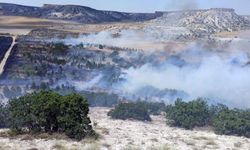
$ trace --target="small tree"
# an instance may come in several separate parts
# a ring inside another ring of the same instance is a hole
[[[201,99],[189,102],[184,102],[180,99],[178,99],[175,103],[174,107],[173,105],[167,106],[167,119],[171,121],[170,124],[174,126],[180,127],[188,129],[191,129],[197,126],[202,126],[207,125],[210,119],[209,112],[209,108],[206,102]]]
[[[12,130],[16,131],[21,132],[26,129],[31,132],[47,132],[51,133],[56,132],[62,132],[67,134],[70,138],[74,138],[80,140],[88,135],[92,136],[96,134],[95,133],[92,128],[90,119],[88,118],[88,114],[89,110],[87,100],[81,96],[77,94],[73,94],[65,96],[62,96],[57,93],[50,91],[43,91],[36,93],[28,94],[22,97],[10,101],[10,105],[11,123]]]
[[[213,121],[213,126],[215,130],[215,132],[219,134],[234,135],[250,137],[250,111],[236,110],[225,109],[221,111],[215,116],[215,117]]]
[[[147,109],[144,105],[140,105],[140,103],[134,103],[130,102],[132,103],[121,103],[119,104],[113,109],[109,112],[108,111],[108,116],[110,116],[114,119],[120,119],[124,120],[129,119],[134,119],[142,121],[151,121],[151,119],[149,113]]]
[[[9,127],[9,112],[7,106],[0,102],[0,128],[4,128]]]
[[[79,140],[83,137],[87,136],[88,135],[93,135],[94,133],[92,129],[91,122],[88,116],[89,110],[89,104],[88,104],[86,99],[81,96],[77,94],[71,94],[64,97],[62,102],[60,106],[60,110],[61,110],[59,119],[60,127],[60,128],[64,130],[64,131],[69,137],[74,138]]]

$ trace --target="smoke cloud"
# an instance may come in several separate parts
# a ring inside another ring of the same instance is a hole
[[[144,61],[147,62],[140,67],[123,70],[120,78],[125,79],[116,84],[114,91],[116,90],[134,95],[143,90],[156,95],[161,95],[162,93],[158,89],[163,91],[167,89],[181,91],[179,92],[172,92],[183,95],[185,100],[190,100],[201,97],[210,99],[211,103],[222,103],[233,107],[250,108],[250,82],[249,78],[250,74],[249,56],[246,48],[250,46],[248,40],[238,39],[213,39],[216,41],[215,45],[208,42],[203,45],[203,43],[195,42],[189,45],[178,53],[173,55],[175,59],[170,59],[172,53],[161,53],[164,51],[145,51],[143,55],[149,55],[154,57]],[[111,30],[96,34],[92,34],[87,36],[82,36],[77,39],[67,39],[66,44],[92,43],[101,44],[124,47],[134,47],[135,44],[139,42],[146,43],[152,40],[154,42],[158,40],[153,38],[151,39],[146,36],[142,37],[134,31],[119,31],[120,37],[113,38]],[[102,79],[103,74],[93,78],[88,84],[79,82],[73,84],[81,90],[97,85]],[[158,57],[167,55],[162,62],[154,61],[158,59]],[[125,56],[122,58],[132,57],[133,53],[131,56]],[[169,99],[170,101],[174,101],[175,99]]]
[[[130,47],[132,48],[137,47],[141,45],[145,45],[145,42],[155,41],[157,40],[153,38],[149,38],[150,36],[144,33],[132,30],[124,30],[118,31],[115,30],[111,31],[103,31],[95,34],[83,35],[76,39],[77,38],[67,38],[64,42],[67,44],[73,44],[71,45],[79,44],[83,42],[85,43],[100,44],[112,46],[123,47]]]
[[[239,55],[226,58],[221,58],[220,56],[216,55],[203,58],[201,62],[197,64],[189,64],[181,67],[174,65],[170,63],[165,63],[158,66],[155,66],[151,64],[147,64],[137,69],[133,68],[124,71],[124,78],[128,81],[122,85],[129,92],[133,92],[141,88],[146,86],[150,86],[161,89],[172,89],[183,90],[189,94],[191,99],[201,97],[208,98],[214,101],[223,103],[235,107],[250,107],[250,82],[249,78],[250,72],[250,67],[245,65],[247,63],[248,59],[247,55],[243,54],[239,54]]]

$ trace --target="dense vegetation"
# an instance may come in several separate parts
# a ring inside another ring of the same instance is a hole
[[[94,136],[95,134],[92,128],[90,119],[88,118],[89,106],[85,98],[77,94],[72,94],[63,96],[51,91],[40,91],[42,92],[28,94],[19,98],[11,100],[5,108],[8,108],[9,112],[10,120],[10,124],[11,130],[17,133],[22,133],[28,130],[28,132],[33,133],[38,133],[42,132],[53,133],[57,132],[64,133],[71,138],[75,139],[80,140],[87,136]]]
[[[30,133],[39,133],[43,132],[52,133],[64,133],[71,138],[80,140],[87,136],[94,136],[96,135],[92,128],[90,119],[88,118],[89,106],[87,99],[77,94],[70,94],[63,96],[57,93],[50,91],[40,91],[42,92],[28,94],[19,98],[11,100],[6,104],[0,103],[0,128],[9,128],[16,133],[22,133],[27,131]],[[84,93],[89,97],[95,97],[92,103],[93,106],[97,106],[101,105],[106,106],[112,106],[116,104],[115,108],[108,112],[109,116],[114,119],[120,119],[124,120],[129,119],[133,119],[143,121],[151,121],[150,115],[158,115],[165,111],[166,113],[167,123],[173,126],[189,129],[192,129],[196,127],[211,126],[217,134],[233,135],[250,137],[250,110],[231,109],[224,105],[219,104],[217,105],[208,105],[206,101],[202,99],[193,100],[189,102],[185,102],[178,98],[174,105],[170,105],[166,106],[164,103],[140,101],[123,103],[119,103],[117,95],[110,95],[90,93]],[[101,100],[103,96],[105,100]]]
[[[118,104],[115,108],[108,112],[108,116],[111,116],[111,118],[116,119],[120,119],[124,120],[129,119],[133,119],[143,121],[151,121],[150,115],[146,107],[142,105],[141,106],[139,102],[134,103],[132,102],[128,103],[122,103]]]
[[[238,110],[237,109],[231,110],[227,108],[218,113],[215,117],[213,121],[213,126],[217,134],[234,135],[250,137],[250,111]]]
[[[250,110],[230,109],[224,105],[218,104],[220,105],[208,105],[206,101],[200,99],[188,102],[184,102],[178,98],[174,105],[167,106],[166,112],[166,116],[169,124],[173,126],[180,127],[188,129],[192,129],[195,127],[212,126],[217,134],[234,135],[250,137]]]
[[[60,42],[58,43],[53,43],[49,46],[51,46],[51,52],[54,54],[62,54],[62,55],[66,54],[69,49],[69,46],[64,44],[65,43]]]
[[[0,128],[5,128],[9,126],[9,112],[7,108],[4,104],[0,102]]]
[[[116,107],[109,112],[108,115],[115,119],[120,119],[124,120],[129,119],[133,119],[143,121],[151,121],[150,115],[158,115],[165,110],[165,104],[161,102],[162,103],[154,102],[138,101],[136,102],[121,103],[117,105],[116,106]]]
[[[208,106],[205,101],[199,100],[188,102],[184,102],[179,99],[175,102],[175,105],[173,106],[168,106],[167,111],[167,118],[173,121],[169,123],[174,126],[181,127],[188,129],[191,129],[197,126],[197,127],[206,125],[208,123],[209,119],[209,110]]]
[[[88,103],[89,103],[91,107],[111,107],[118,104],[120,101],[120,99],[118,95],[110,93],[100,92],[90,92],[84,91],[86,92],[82,92],[81,94],[87,97],[88,101]]]

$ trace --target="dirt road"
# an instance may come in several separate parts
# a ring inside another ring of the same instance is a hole
[[[9,48],[5,54],[3,59],[2,60],[0,64],[0,75],[2,75],[4,71],[5,68],[4,68],[7,61],[10,55],[13,48],[16,43],[16,41],[15,43],[16,37],[14,36],[12,36],[12,43]]]

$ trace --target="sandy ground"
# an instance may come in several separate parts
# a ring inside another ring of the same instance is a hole
[[[211,149],[212,150],[216,149],[221,150],[250,150],[250,139],[242,137],[228,136],[222,136],[214,134],[212,131],[204,130],[198,130],[190,131],[167,126],[165,122],[164,116],[152,116],[153,122],[144,122],[128,120],[127,121],[119,120],[112,120],[106,115],[109,110],[108,108],[91,108],[90,115],[92,122],[96,123],[95,129],[102,137],[97,141],[87,139],[79,142],[69,140],[43,139],[28,139],[24,137],[15,139],[4,138],[0,138],[0,150],[26,150],[30,149],[47,150],[99,150],[97,149],[106,150],[154,150],[207,150]]]

